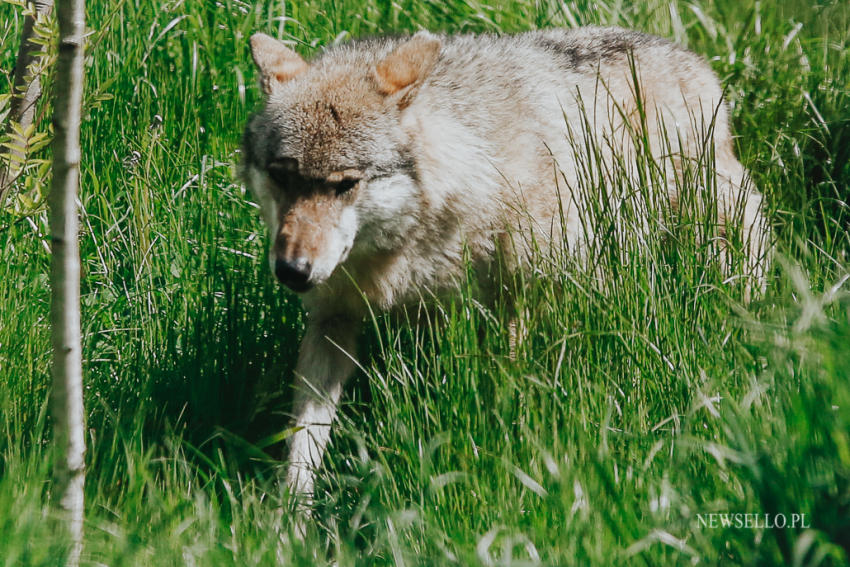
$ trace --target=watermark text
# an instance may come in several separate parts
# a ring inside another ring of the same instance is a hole
[[[702,528],[715,529],[721,528],[732,529],[806,529],[811,527],[810,518],[807,514],[801,513],[784,514],[780,513],[775,514],[763,513],[745,513],[733,512],[731,513],[696,513],[698,526]]]

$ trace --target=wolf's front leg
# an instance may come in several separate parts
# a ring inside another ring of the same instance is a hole
[[[355,318],[336,316],[308,320],[305,336],[302,342],[295,372],[295,392],[293,412],[296,431],[289,439],[289,467],[287,473],[287,483],[291,492],[301,498],[303,503],[309,503],[312,499],[315,474],[327,444],[343,386],[355,369],[354,360],[359,323]]]

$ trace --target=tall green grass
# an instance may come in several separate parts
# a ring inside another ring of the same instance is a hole
[[[85,561],[93,565],[535,565],[846,564],[850,537],[850,304],[847,281],[850,120],[850,10],[844,2],[527,2],[322,0],[299,3],[125,0],[91,3],[81,204],[88,459]],[[562,269],[521,281],[520,306],[528,331],[510,357],[507,310],[482,307],[468,289],[416,326],[378,315],[362,340],[361,371],[348,388],[331,449],[325,459],[312,524],[303,543],[292,538],[288,500],[276,484],[288,396],[285,388],[303,326],[299,303],[272,281],[265,259],[265,235],[250,197],[233,177],[243,123],[259,101],[246,38],[258,29],[297,41],[303,54],[348,37],[418,29],[478,32],[586,24],[624,25],[673,38],[707,57],[728,88],[740,156],[765,195],[778,242],[767,294],[748,305],[709,260],[713,252],[680,227],[671,242],[654,229],[646,246],[601,246],[596,270]],[[48,262],[43,176],[33,166],[0,214],[0,565],[59,565],[64,547],[50,524]],[[806,513],[811,527],[792,531],[701,527],[697,513]],[[0,93],[8,92],[20,28],[20,7],[4,2],[0,6]],[[38,131],[49,133],[50,106],[43,100]]]

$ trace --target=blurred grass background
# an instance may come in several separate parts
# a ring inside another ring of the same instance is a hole
[[[86,565],[112,565],[844,565],[850,549],[850,308],[847,292],[850,124],[850,6],[841,0],[760,2],[753,0],[531,2],[326,0],[285,2],[119,0],[87,3],[88,46],[81,196],[84,348],[88,438]],[[764,193],[776,228],[778,261],[766,296],[748,306],[691,252],[664,258],[636,251],[625,268],[603,254],[613,276],[602,283],[580,273],[528,284],[523,300],[530,314],[530,334],[513,361],[508,357],[507,314],[482,308],[469,293],[443,308],[430,326],[410,327],[379,317],[363,339],[363,370],[351,384],[323,471],[313,525],[302,543],[291,538],[287,502],[277,487],[279,434],[286,427],[284,390],[303,326],[299,302],[275,284],[265,261],[266,238],[251,198],[234,177],[242,126],[260,99],[247,46],[249,34],[260,30],[294,41],[304,55],[350,37],[427,28],[446,32],[514,32],[542,26],[621,25],[669,37],[705,56],[726,85],[741,158]],[[0,213],[0,565],[59,565],[64,547],[49,523],[49,420],[48,244],[44,198],[48,149],[36,150]],[[698,512],[806,513],[810,530],[708,529],[699,525]],[[9,92],[22,22],[20,5],[0,2],[0,94]],[[36,131],[50,135],[50,105],[42,99]],[[47,73],[46,93],[60,88]]]

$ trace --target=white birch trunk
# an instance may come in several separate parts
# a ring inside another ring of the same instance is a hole
[[[55,465],[55,490],[62,508],[62,519],[66,522],[71,548],[66,564],[73,567],[78,566],[82,548],[84,497],[84,457],[85,449],[81,354],[80,310],[80,261],[79,257],[77,195],[79,185],[81,152],[79,140],[83,87],[84,0],[65,0],[58,3],[57,10],[60,37],[57,64],[54,107],[53,180],[48,200],[52,243],[51,283],[52,287],[51,323],[54,354],[53,369],[53,395],[52,404],[54,437],[57,454]]]

